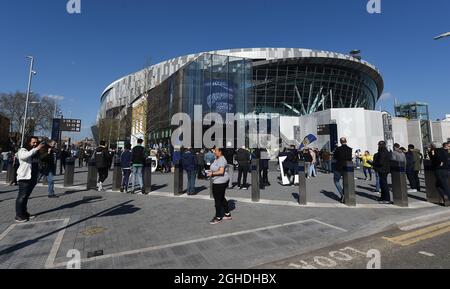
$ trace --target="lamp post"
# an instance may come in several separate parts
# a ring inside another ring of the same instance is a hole
[[[33,69],[34,65],[34,58],[31,56],[27,56],[26,58],[30,59],[30,63],[29,76],[27,93],[25,107],[24,119],[23,124],[21,142],[21,148],[23,148],[24,144],[24,140],[26,128],[27,117],[29,100],[31,89],[31,84],[33,75],[36,75],[36,73]]]
[[[442,34],[438,36],[434,37],[434,40],[438,40],[443,38],[450,37],[450,32],[448,32],[443,34]]]

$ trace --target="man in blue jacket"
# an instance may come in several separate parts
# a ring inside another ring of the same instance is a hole
[[[120,160],[122,171],[122,183],[120,191],[128,193],[129,181],[130,176],[131,172],[131,161],[132,159],[131,146],[130,142],[125,145],[124,151],[123,151],[120,156]]]
[[[186,171],[188,179],[188,185],[187,194],[190,195],[194,195],[195,193],[195,189],[196,169],[196,165],[197,159],[191,148],[187,148],[183,153],[181,158],[182,162],[182,168]]]

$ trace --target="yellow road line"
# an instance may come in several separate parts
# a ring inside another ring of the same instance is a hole
[[[450,221],[443,223],[426,227],[412,232],[389,238],[390,237],[382,237],[386,240],[399,245],[406,246],[428,239],[450,232]]]

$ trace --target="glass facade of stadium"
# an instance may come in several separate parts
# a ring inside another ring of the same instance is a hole
[[[260,61],[242,58],[210,54],[204,54],[181,69],[158,86],[150,91],[148,95],[149,110],[148,114],[149,144],[169,143],[172,130],[170,123],[172,115],[179,112],[188,113],[193,120],[194,105],[201,105],[203,110],[203,116],[211,112],[216,112],[223,116],[227,113],[275,113],[286,116],[298,116],[332,108],[348,108],[361,107],[369,110],[373,110],[381,93],[375,80],[363,71],[355,69],[350,66],[321,63],[310,59],[292,59],[280,61]]]

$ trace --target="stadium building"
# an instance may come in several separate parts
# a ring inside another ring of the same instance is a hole
[[[204,114],[211,112],[224,113],[276,113],[289,119],[331,109],[348,108],[360,108],[373,111],[384,89],[383,78],[376,67],[356,56],[326,51],[292,48],[246,48],[205,52],[183,56],[159,63],[122,78],[109,85],[101,95],[101,103],[98,117],[99,137],[108,140],[108,133],[104,128],[109,126],[109,141],[144,138],[148,144],[168,143],[172,132],[170,121],[173,114],[183,112],[193,115],[194,105],[202,105]],[[111,138],[111,128],[124,133]]]

